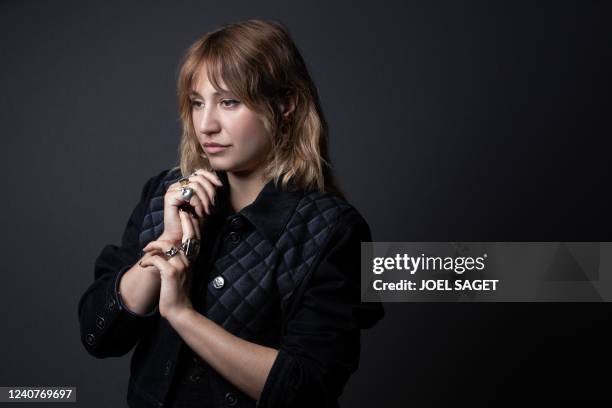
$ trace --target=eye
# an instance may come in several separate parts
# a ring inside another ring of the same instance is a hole
[[[236,100],[230,99],[224,99],[226,100],[222,100],[221,103],[224,107],[230,108],[235,106],[239,104],[240,102]]]
[[[197,100],[192,99],[191,101],[190,99],[190,104],[192,107],[193,108],[200,108],[202,106],[202,102],[201,102]]]

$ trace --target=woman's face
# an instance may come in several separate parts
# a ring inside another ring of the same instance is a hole
[[[262,166],[271,146],[269,132],[265,129],[262,116],[250,109],[227,90],[224,81],[218,84],[224,89],[218,92],[209,81],[204,64],[197,76],[198,81],[192,85],[192,91],[190,95],[193,125],[198,140],[208,158],[213,169],[231,172],[253,172]]]

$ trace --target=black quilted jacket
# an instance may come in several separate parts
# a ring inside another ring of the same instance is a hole
[[[370,229],[359,213],[345,201],[333,195],[302,191],[282,192],[270,181],[253,203],[234,214],[230,209],[226,174],[218,172],[225,185],[217,190],[218,204],[202,230],[202,248],[194,269],[192,301],[197,310],[233,334],[249,341],[275,348],[279,351],[259,400],[255,402],[212,369],[206,390],[210,406],[263,407],[335,407],[348,377],[358,368],[360,349],[360,329],[371,327],[385,314],[381,303],[360,302],[360,241],[371,241]],[[78,307],[81,339],[88,353],[99,358],[125,355],[136,346],[131,362],[127,400],[130,407],[172,407],[172,391],[177,381],[179,356],[186,345],[157,309],[146,315],[134,314],[124,306],[117,290],[121,275],[138,261],[146,244],[163,232],[163,197],[169,185],[181,177],[179,169],[170,169],[152,177],[143,188],[140,201],[133,211],[123,234],[121,245],[106,245],[95,262],[94,281],[81,297]]]

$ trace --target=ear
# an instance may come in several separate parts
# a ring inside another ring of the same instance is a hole
[[[295,109],[296,105],[296,96],[293,94],[289,94],[291,95],[286,96],[283,101],[279,104],[282,114],[285,119],[288,118]]]

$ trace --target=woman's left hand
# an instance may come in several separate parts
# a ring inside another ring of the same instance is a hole
[[[158,239],[149,243],[142,250],[152,255],[141,260],[141,266],[145,267],[153,265],[160,271],[161,283],[159,303],[159,313],[169,321],[180,313],[193,308],[190,298],[190,293],[192,278],[192,264],[182,250],[168,259],[164,253],[173,247],[180,248],[181,243]],[[184,211],[178,211],[180,216],[184,243],[188,238],[200,240],[200,225],[198,219]]]

